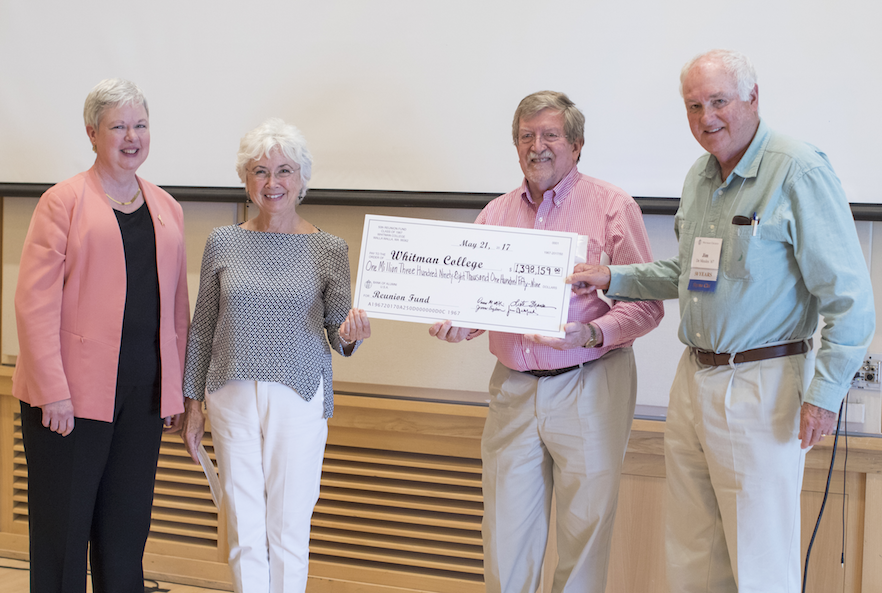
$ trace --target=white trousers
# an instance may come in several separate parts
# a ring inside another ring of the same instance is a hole
[[[233,585],[237,593],[303,593],[307,584],[310,523],[313,509],[318,499],[323,457],[327,434],[327,422],[323,417],[323,384],[319,384],[317,392],[310,402],[306,402],[292,389],[276,383],[245,381],[230,381],[217,391],[207,395],[206,401],[227,519],[230,554],[229,563],[233,576]]]
[[[680,361],[671,392],[665,435],[665,453],[667,484],[666,553],[669,590],[673,593],[799,593],[801,580],[800,535],[800,500],[805,454],[797,440],[801,404],[811,365],[803,354],[729,366],[709,367],[700,364],[688,348]]]
[[[490,382],[490,406],[482,440],[484,515],[483,531],[485,584],[488,593],[534,593],[538,588],[548,535],[552,494],[556,501],[558,562],[551,590],[556,593],[604,593],[621,471],[636,402],[636,370],[632,348],[622,348],[567,374],[538,379],[497,364]]]

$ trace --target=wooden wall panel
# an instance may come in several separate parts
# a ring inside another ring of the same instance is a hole
[[[868,473],[865,477],[864,519],[861,580],[861,593],[882,593],[882,474],[876,473]],[[857,550],[852,549],[851,554],[858,554]]]
[[[13,519],[13,475],[15,432],[14,415],[15,407],[18,402],[13,398],[0,395],[0,533],[8,533],[12,531]]]
[[[324,580],[370,578],[372,583],[424,591],[483,592],[481,531],[482,514],[480,440],[486,409],[480,407],[337,395],[335,415],[329,424],[329,436],[323,469],[321,495],[314,514],[311,542],[310,591],[325,591]]]
[[[860,591],[860,578],[863,562],[862,553],[864,502],[864,475],[848,472],[843,485],[843,472],[834,471],[824,512],[810,557],[806,591],[820,593],[831,593]],[[816,524],[824,495],[827,473],[822,470],[806,470],[802,495],[801,550],[803,561]],[[842,564],[843,551],[845,556]]]
[[[481,533],[482,514],[480,444],[486,408],[478,405],[408,400],[392,388],[393,398],[378,394],[352,395],[351,390],[337,396],[337,411],[330,423],[320,497],[313,519],[309,593],[483,593]],[[164,435],[158,469],[152,527],[144,563],[150,578],[230,590],[224,513],[214,507],[204,474],[188,457],[178,435]],[[837,469],[811,562],[808,590],[814,593],[882,593],[882,477],[882,439],[850,438],[849,465],[843,488],[842,456],[837,456]],[[663,422],[635,420],[624,467],[617,520],[613,537],[607,593],[660,593],[664,592],[664,495]],[[27,473],[18,421],[18,402],[9,396],[9,369],[0,369],[0,556],[27,558]],[[803,552],[811,533],[824,488],[833,439],[828,439],[809,453],[803,493]],[[846,545],[845,567],[838,563],[843,532]],[[203,442],[212,457],[210,426]],[[842,505],[845,509],[845,532],[842,527]],[[552,543],[549,558],[557,554]]]
[[[320,500],[315,511],[311,544],[310,592],[359,591],[394,587],[402,591],[436,591],[440,593],[483,593],[481,525],[482,514],[480,440],[486,409],[481,407],[339,395],[336,416],[330,423]],[[203,470],[191,462],[178,435],[164,435],[158,464],[151,529],[145,556],[145,571],[151,578],[230,589],[230,575],[226,560],[228,551],[223,513],[214,506]],[[27,472],[17,411],[19,403],[7,394],[0,397],[0,468],[5,468],[0,479],[0,555],[27,557]],[[203,443],[214,458],[209,425]]]
[[[663,477],[623,474],[620,488],[619,501],[613,537],[607,587],[607,593],[619,592],[665,593],[664,534],[664,502],[665,482]]]

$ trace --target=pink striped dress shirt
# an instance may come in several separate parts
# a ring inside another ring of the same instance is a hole
[[[493,200],[481,212],[475,222],[479,224],[574,232],[588,237],[587,263],[599,264],[602,251],[608,254],[613,265],[649,262],[653,259],[640,208],[629,195],[615,185],[581,174],[575,166],[555,187],[545,192],[542,203],[537,208],[530,195],[526,180],[518,189]],[[517,371],[559,369],[597,359],[612,349],[630,346],[634,340],[655,328],[663,316],[662,303],[658,301],[618,302],[610,309],[595,293],[585,296],[572,295],[567,321],[592,322],[601,329],[604,339],[602,348],[579,348],[563,351],[526,341],[522,335],[490,331],[490,350],[504,366]]]

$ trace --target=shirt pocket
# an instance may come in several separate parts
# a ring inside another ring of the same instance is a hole
[[[681,270],[681,274],[686,273],[691,269],[691,262],[696,230],[696,223],[693,221],[681,220],[679,223],[678,235],[679,261]]]
[[[603,245],[599,242],[589,238],[587,245],[586,262],[587,264],[600,265],[601,255],[603,251]]]
[[[778,242],[763,240],[761,227],[757,227],[757,234],[754,236],[754,227],[746,225],[732,225],[727,236],[724,240],[722,258],[722,274],[728,279],[742,281],[756,281],[763,278],[769,268],[768,260]]]

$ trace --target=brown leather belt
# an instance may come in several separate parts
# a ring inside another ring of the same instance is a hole
[[[527,370],[523,372],[539,378],[546,377],[550,377],[560,375],[571,371],[579,368],[581,365],[577,365],[573,366],[559,369],[541,370]]]
[[[736,353],[733,362],[737,364],[800,354],[805,353],[812,349],[813,341],[811,337],[806,341],[794,342],[758,348]],[[690,348],[701,364],[709,366],[721,366],[729,364],[731,354],[710,352],[696,348]]]

